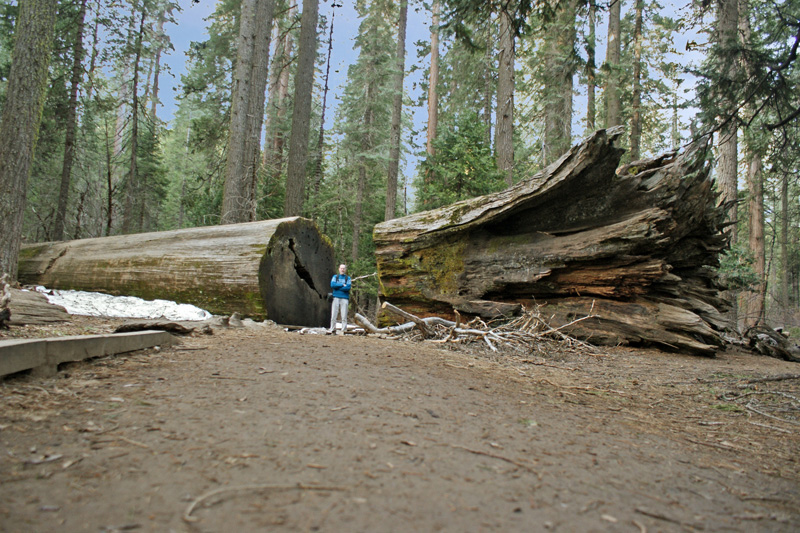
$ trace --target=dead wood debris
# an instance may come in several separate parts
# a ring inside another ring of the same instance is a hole
[[[800,374],[782,374],[778,375],[751,378],[730,387],[729,391],[718,393],[717,398],[734,405],[742,407],[746,410],[759,416],[789,424],[793,426],[800,426]],[[775,428],[785,432],[783,428]]]
[[[564,334],[563,329],[594,316],[590,314],[558,327],[552,327],[542,315],[538,306],[531,309],[524,308],[519,316],[511,320],[501,319],[487,322],[477,317],[463,325],[461,315],[456,311],[456,322],[439,317],[420,318],[385,302],[381,307],[386,311],[407,321],[398,325],[379,328],[362,315],[357,313],[354,320],[368,333],[386,335],[397,339],[412,340],[423,340],[466,351],[489,351],[498,355],[514,354],[527,356],[537,352],[544,353],[563,352],[568,351],[591,355],[599,355],[598,350],[587,343]]]

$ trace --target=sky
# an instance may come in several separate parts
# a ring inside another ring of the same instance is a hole
[[[179,93],[180,73],[185,72],[187,51],[192,41],[202,41],[208,39],[206,18],[213,13],[218,0],[201,0],[195,3],[190,0],[180,0],[181,11],[175,14],[177,25],[169,25],[165,28],[175,49],[165,57],[165,63],[169,65],[172,74],[159,81],[166,89],[161,93],[162,103],[159,112],[160,119],[167,121],[171,120],[177,108],[175,96]],[[348,67],[356,61],[358,52],[353,46],[360,22],[354,7],[354,0],[338,0],[334,14],[334,42],[331,61],[328,104],[326,112],[326,129],[332,127],[339,95],[345,87]],[[418,0],[410,0],[406,43],[406,70],[417,60],[416,42],[430,40],[430,24],[429,15]],[[574,107],[576,111],[573,123],[573,132],[578,139],[584,135],[586,104],[585,87],[576,85],[579,93],[575,98]],[[417,135],[413,140],[417,146],[424,146],[427,108],[414,108],[405,110],[411,113]],[[419,85],[429,58],[424,58],[422,68],[405,77],[405,91],[415,100],[419,95]],[[601,63],[605,55],[606,15],[602,12],[598,16],[596,33],[598,37],[597,62]],[[689,2],[675,2],[665,1],[663,12],[674,17],[685,15]],[[701,40],[693,30],[675,34],[675,47],[678,52],[684,52],[687,40]],[[416,164],[416,156],[410,155],[402,171],[410,183]],[[331,20],[333,0],[320,0],[320,14]],[[699,61],[699,53],[687,56],[679,56],[682,63],[688,60]],[[683,112],[682,119],[688,123],[695,111],[690,109]],[[694,84],[692,79],[683,85],[691,90]],[[623,15],[629,7],[629,2],[623,5]],[[320,41],[326,40],[328,35],[320,35]],[[302,8],[302,0],[298,0],[298,6]]]

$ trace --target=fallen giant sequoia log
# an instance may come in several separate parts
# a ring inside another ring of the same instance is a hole
[[[622,150],[615,144],[622,132],[620,127],[598,131],[541,172],[504,191],[378,224],[374,231],[379,278],[383,297],[415,314],[452,316],[452,309],[485,317],[516,313],[522,305],[547,304],[543,312],[555,326],[589,315],[594,316],[563,330],[569,334],[598,344],[649,343],[711,356],[722,343],[720,336],[726,302],[719,297],[716,279],[718,256],[728,242],[721,229],[723,219],[710,178],[706,143],[697,141],[680,155],[669,154],[617,169]]]
[[[20,257],[18,278],[22,283],[43,285],[53,289],[96,291],[119,295],[138,296],[147,299],[164,299],[193,304],[217,314],[239,313],[257,318],[269,318],[278,323],[305,326],[326,326],[329,321],[329,307],[326,301],[330,276],[335,269],[332,245],[311,220],[297,217],[246,223],[28,245],[23,246]]]

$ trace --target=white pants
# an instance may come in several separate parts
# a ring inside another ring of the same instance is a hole
[[[348,308],[349,300],[342,298],[334,298],[332,305],[330,331],[335,332],[337,319],[337,315],[341,313],[342,330],[343,334],[347,328]]]

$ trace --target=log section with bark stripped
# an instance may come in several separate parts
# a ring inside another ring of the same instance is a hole
[[[541,172],[504,191],[378,224],[373,231],[382,296],[415,314],[452,316],[452,309],[485,317],[517,313],[522,305],[547,304],[545,312],[553,314],[552,324],[565,324],[579,316],[595,315],[564,331],[600,344],[645,343],[710,355],[722,344],[719,332],[725,326],[720,313],[727,305],[719,296],[716,281],[717,256],[727,244],[722,228],[722,214],[709,175],[706,143],[696,142],[679,155],[673,153],[617,168],[622,151],[616,144],[623,130],[619,127],[596,132]]]
[[[333,247],[309,219],[295,217],[256,222],[38,244],[24,246],[20,254],[19,279],[22,283],[43,285],[49,288],[94,291],[153,299],[159,298],[196,305],[216,314],[238,313],[256,318],[269,318],[280,324],[322,326],[329,324],[329,308],[326,301],[330,276],[335,270]]]

